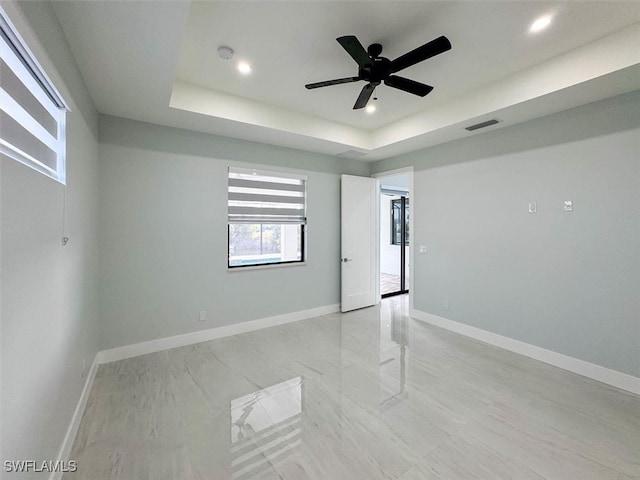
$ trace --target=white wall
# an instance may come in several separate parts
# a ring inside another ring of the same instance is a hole
[[[111,117],[102,116],[100,126],[100,308],[102,349],[339,303],[340,281],[340,190],[339,173],[369,175],[369,164],[208,135]],[[308,259],[306,265],[227,272],[227,168],[249,164],[301,172],[308,176]],[[200,310],[208,311],[207,322],[198,321]]]
[[[409,190],[409,174],[405,173],[401,173],[399,174],[391,175],[378,178],[380,179],[381,188],[385,188],[398,190],[408,192]]]
[[[57,83],[73,110],[68,114],[67,144],[66,231],[70,241],[64,248],[61,244],[65,186],[7,157],[0,156],[1,267],[2,423],[2,460],[55,460],[79,398],[85,380],[82,376],[82,360],[89,368],[98,349],[97,308],[97,116],[50,5],[38,2],[24,2],[18,6],[4,2],[3,6],[51,77],[64,80],[64,84]],[[6,474],[12,478],[43,478],[41,473],[32,475]]]
[[[640,377],[640,153],[640,91],[521,124],[375,164],[374,170],[383,171],[414,164],[414,213],[413,224],[415,245],[427,245],[427,254],[414,258],[414,308],[629,374]],[[563,212],[563,200],[573,200],[574,212]],[[538,214],[526,213],[530,201],[537,201]]]

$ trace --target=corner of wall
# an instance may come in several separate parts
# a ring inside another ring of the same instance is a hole
[[[67,116],[67,184],[63,185],[7,157],[0,158],[2,175],[1,229],[2,297],[2,390],[11,389],[11,396],[3,396],[2,421],[3,459],[55,459],[65,435],[78,412],[77,403],[79,396],[82,402],[96,368],[88,369],[98,350],[96,294],[97,274],[95,263],[98,248],[96,224],[97,196],[98,115],[50,2],[2,2],[2,7],[24,41],[71,109]],[[69,242],[64,247],[61,243],[62,231],[68,232]]]

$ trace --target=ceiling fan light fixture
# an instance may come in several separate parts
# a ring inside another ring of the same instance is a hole
[[[366,106],[365,111],[368,114],[372,114],[376,111],[376,107],[374,104],[370,104]]]
[[[551,15],[547,15],[537,18],[531,25],[529,29],[529,33],[536,33],[540,32],[548,27],[551,23]]]

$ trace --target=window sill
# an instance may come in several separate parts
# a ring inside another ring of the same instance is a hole
[[[307,262],[303,261],[303,262],[280,263],[274,264],[254,265],[250,266],[236,267],[227,267],[227,272],[234,272],[249,271],[267,269],[281,268],[294,267],[306,266]]]

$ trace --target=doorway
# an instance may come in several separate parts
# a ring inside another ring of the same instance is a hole
[[[379,244],[380,260],[380,293],[382,298],[409,293],[409,276],[410,218],[409,173],[393,175],[386,177],[380,177],[380,221]]]

